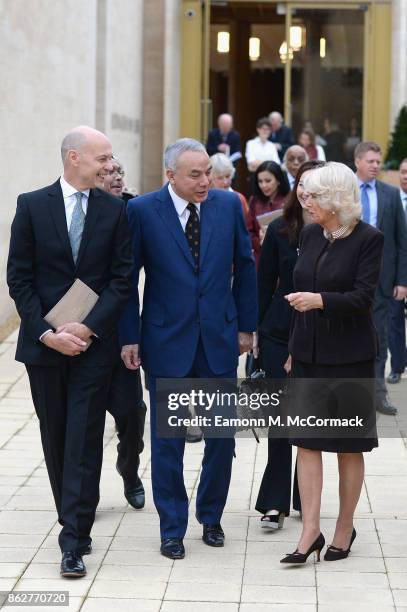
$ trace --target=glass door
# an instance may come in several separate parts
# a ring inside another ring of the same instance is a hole
[[[280,58],[285,64],[285,113],[287,123],[291,124],[297,142],[303,129],[313,132],[316,138],[316,144],[323,147],[327,159],[352,164],[354,148],[362,136],[364,100],[365,8],[359,5],[345,8],[335,4],[322,8],[316,4],[306,6],[296,5],[287,5],[285,42],[280,46]],[[309,139],[303,133],[302,138],[306,143]]]

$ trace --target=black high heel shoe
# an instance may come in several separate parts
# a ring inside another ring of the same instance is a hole
[[[353,527],[350,543],[348,549],[344,550],[344,549],[336,547],[332,545],[328,546],[327,550],[324,556],[324,560],[329,561],[333,561],[346,558],[348,557],[352,544],[356,537],[356,531]]]
[[[300,553],[297,548],[293,553],[289,554],[279,562],[281,563],[300,564],[305,563],[308,557],[311,553],[315,551],[317,555],[317,561],[320,562],[320,554],[325,544],[325,539],[322,533],[320,533],[316,540],[312,543],[310,547],[306,553]]]
[[[266,515],[262,516],[260,520],[262,528],[267,528],[273,530],[282,529],[283,527],[285,517],[285,513],[279,512],[278,514]]]

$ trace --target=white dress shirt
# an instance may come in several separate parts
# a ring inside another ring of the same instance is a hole
[[[287,169],[286,172],[286,173],[289,184],[290,190],[293,190],[296,178],[289,173]]]
[[[190,214],[190,212],[187,208],[189,202],[178,196],[169,183],[168,189],[170,196],[173,202],[180,222],[183,230],[185,232],[186,225]],[[200,203],[194,203],[197,210],[198,216],[200,216]]]
[[[78,193],[78,189],[77,189],[67,182],[63,176],[61,176],[60,181],[64,202],[68,233],[69,231],[72,219],[74,207],[76,203],[76,193]],[[90,189],[82,191],[82,208],[85,215],[87,211]],[[43,337],[48,333],[53,331],[51,328],[45,331],[40,337],[39,340],[42,341]]]
[[[407,192],[403,191],[400,187],[400,195],[403,207],[403,209],[407,220]]]
[[[73,212],[76,202],[76,193],[78,193],[78,189],[77,189],[68,183],[62,175],[60,181],[65,207],[66,216],[68,232],[70,228]],[[90,189],[82,190],[82,208],[85,215],[87,211]]]
[[[376,186],[376,180],[374,179],[366,183],[370,186],[370,188],[366,188],[369,200],[370,216],[369,220],[369,224],[376,228],[377,222],[378,202]],[[364,183],[358,176],[358,181],[360,189]]]
[[[262,142],[259,136],[253,139],[246,142],[246,151],[245,153],[247,164],[249,164],[255,161],[273,161],[280,165],[281,162],[275,144],[270,141]]]

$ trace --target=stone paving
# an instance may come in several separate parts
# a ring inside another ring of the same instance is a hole
[[[266,612],[270,611],[291,612],[373,610],[407,610],[407,458],[406,439],[382,438],[379,449],[366,455],[366,478],[354,525],[358,533],[349,559],[333,563],[317,563],[310,557],[305,567],[281,568],[280,557],[294,549],[301,529],[301,523],[296,513],[286,520],[283,530],[271,533],[261,529],[254,505],[266,460],[267,446],[264,438],[259,445],[251,438],[237,439],[237,452],[228,502],[222,523],[227,539],[224,549],[212,549],[201,542],[201,529],[194,517],[194,505],[203,443],[186,446],[185,481],[191,500],[190,524],[185,542],[186,559],[174,562],[160,556],[158,522],[151,494],[149,436],[141,460],[141,474],[147,494],[146,508],[138,512],[128,506],[122,492],[122,482],[115,469],[116,441],[112,418],[108,415],[105,434],[105,451],[101,487],[101,498],[92,535],[94,551],[85,558],[88,571],[86,578],[70,581],[59,577],[60,554],[57,542],[58,525],[41,449],[38,422],[34,412],[24,367],[14,361],[16,332],[0,345],[0,590],[68,590],[70,595],[69,610],[88,612],[159,612]],[[338,507],[336,456],[325,454],[324,459],[325,477],[322,508],[322,529],[328,542],[332,536]],[[407,383],[406,378],[391,390],[394,402],[405,408]],[[382,417],[381,422],[396,431],[400,426],[394,417]]]

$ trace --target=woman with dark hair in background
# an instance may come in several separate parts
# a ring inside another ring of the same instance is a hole
[[[264,161],[257,169],[255,173],[254,188],[254,192],[249,201],[249,217],[251,221],[249,229],[251,236],[253,250],[257,265],[259,260],[261,244],[264,238],[265,233],[265,229],[259,224],[258,217],[266,213],[274,211],[282,208],[290,191],[288,180],[285,173],[278,164],[272,161]]]
[[[293,189],[284,207],[282,216],[271,223],[268,227],[261,251],[258,273],[259,320],[258,327],[260,362],[268,378],[279,379],[285,378],[286,374],[284,367],[288,357],[288,342],[291,317],[291,308],[284,296],[293,291],[293,270],[296,263],[299,235],[305,223],[310,220],[305,216],[301,203],[304,176],[315,168],[321,167],[325,163],[316,161],[309,161],[302,164],[298,171]],[[292,457],[291,444],[287,438],[276,438],[268,437],[268,461],[263,477],[256,504],[256,510],[262,513],[261,526],[276,529],[283,526],[284,517],[289,515],[291,496],[291,479]],[[293,490],[293,506],[295,510],[301,511],[297,480],[295,476]]]
[[[316,138],[315,133],[312,128],[304,127],[299,135],[298,144],[304,148],[310,160],[326,161],[326,158],[324,150],[322,146],[316,143]]]

